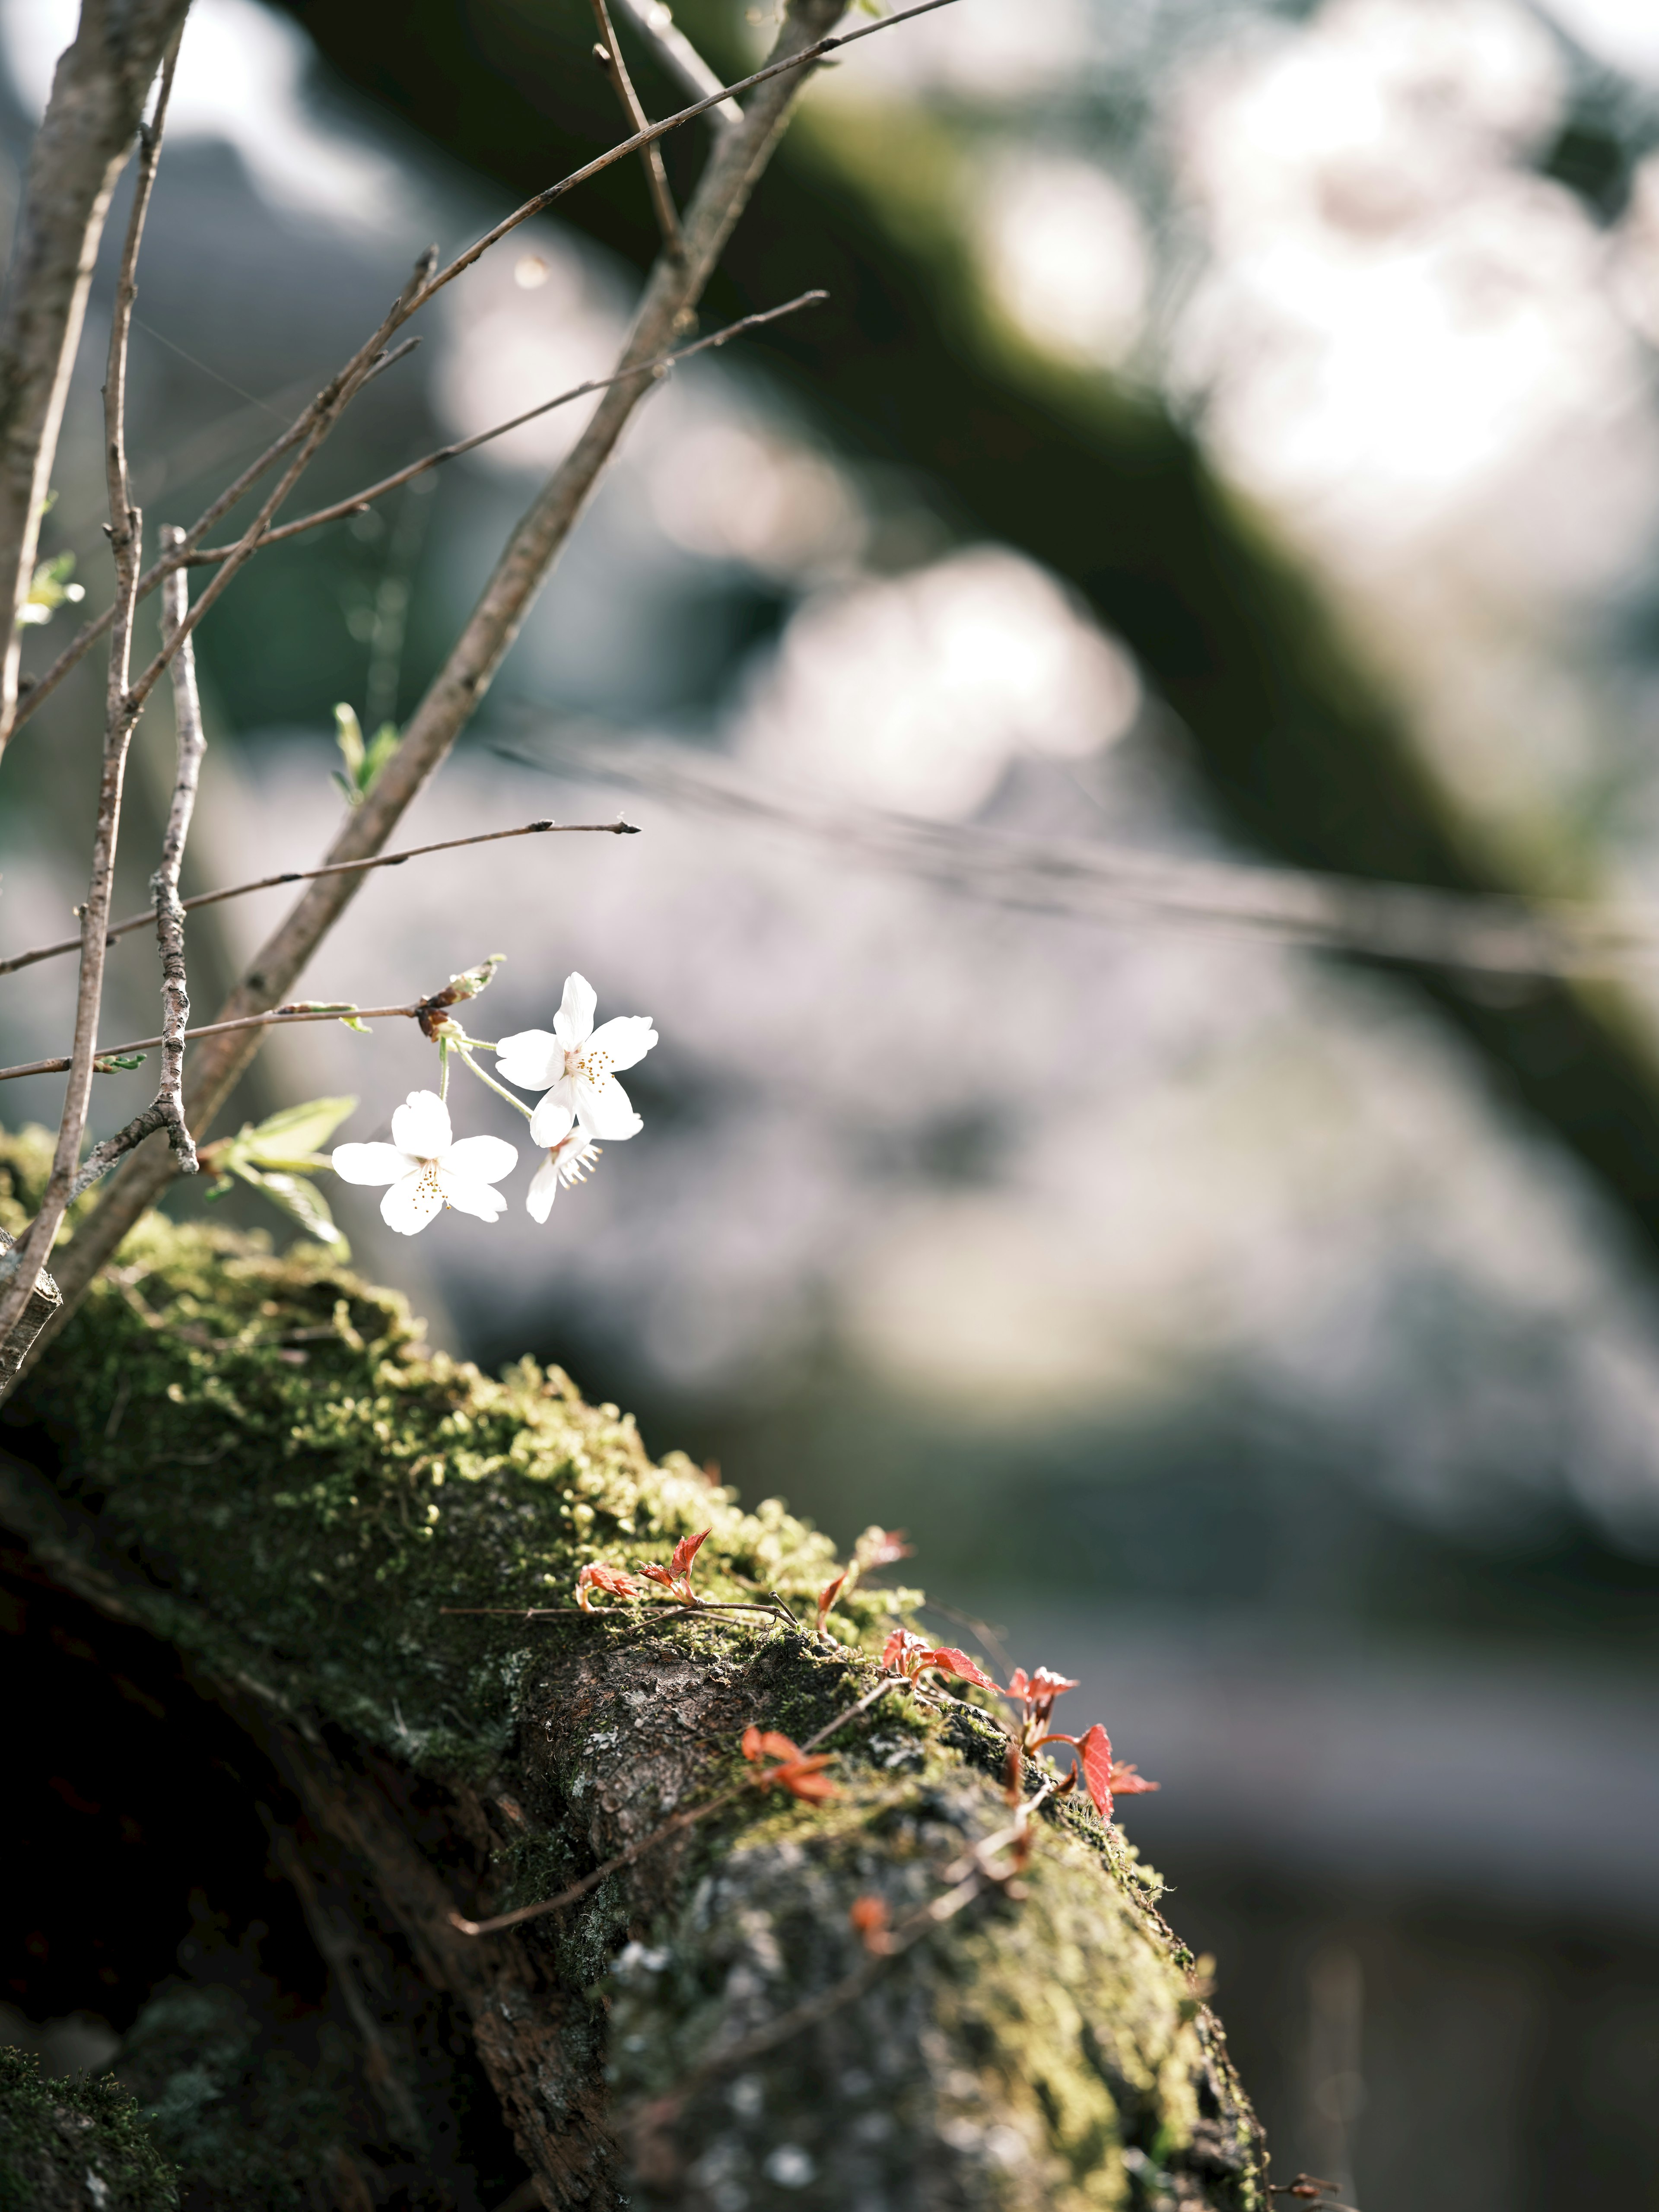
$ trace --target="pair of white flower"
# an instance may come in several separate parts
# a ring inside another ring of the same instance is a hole
[[[658,1040],[649,1017],[616,1018],[595,1030],[596,994],[583,976],[570,975],[551,1033],[533,1029],[503,1039],[495,1046],[499,1074],[518,1087],[543,1092],[531,1115],[530,1135],[547,1153],[527,1192],[526,1209],[538,1223],[547,1220],[559,1186],[581,1181],[599,1154],[594,1138],[618,1141],[634,1136],[642,1126],[616,1074],[637,1063]],[[447,1205],[492,1222],[500,1218],[507,1202],[495,1187],[517,1165],[518,1147],[491,1135],[455,1140],[446,1103],[432,1091],[416,1091],[392,1115],[391,1144],[347,1144],[334,1149],[332,1168],[346,1182],[386,1188],[380,1211],[388,1226],[403,1234],[416,1234]]]

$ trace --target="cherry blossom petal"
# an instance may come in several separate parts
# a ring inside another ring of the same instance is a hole
[[[440,1164],[434,1170],[438,1186],[444,1199],[455,1209],[493,1223],[506,1211],[506,1197],[489,1182],[473,1177],[456,1175]]]
[[[486,1134],[461,1139],[450,1146],[439,1162],[442,1175],[491,1184],[500,1182],[515,1168],[519,1155],[517,1146],[495,1135]]]
[[[550,1156],[537,1171],[530,1184],[526,1200],[526,1211],[538,1223],[544,1223],[549,1218],[561,1179],[558,1164]]]
[[[392,1141],[400,1150],[422,1159],[433,1159],[447,1152],[454,1139],[448,1110],[437,1093],[425,1089],[410,1092],[406,1103],[393,1113],[392,1125]]]
[[[597,1163],[601,1147],[580,1137],[564,1142],[556,1148],[556,1172],[568,1188],[583,1181]]]
[[[387,1189],[380,1211],[388,1227],[399,1233],[414,1236],[444,1208],[444,1194],[440,1188],[435,1169],[428,1164],[418,1172],[406,1173]]]
[[[538,1103],[531,1116],[530,1134],[533,1143],[550,1149],[559,1143],[568,1133],[574,1121],[574,1081],[562,1075]]]
[[[335,1147],[331,1160],[334,1172],[349,1183],[372,1187],[392,1183],[417,1167],[412,1157],[393,1146],[383,1143],[349,1143]]]
[[[563,1048],[553,1033],[535,1028],[502,1038],[497,1045],[496,1073],[507,1083],[529,1090],[544,1090],[562,1077],[564,1068]]]
[[[592,988],[582,975],[574,972],[568,976],[560,1008],[555,1020],[556,1036],[567,1049],[585,1043],[592,1031],[598,997]]]
[[[580,1077],[573,1080],[577,1115],[585,1129],[593,1137],[617,1142],[632,1137],[644,1127],[641,1118],[635,1114],[623,1086],[612,1079],[597,1085]]]
[[[612,1072],[620,1072],[636,1064],[659,1040],[651,1017],[620,1017],[612,1018],[592,1032],[583,1048],[583,1059],[592,1064],[592,1055],[603,1054],[608,1058]]]

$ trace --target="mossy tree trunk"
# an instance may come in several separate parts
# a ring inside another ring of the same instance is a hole
[[[305,2063],[268,2020],[269,1973],[171,1984],[143,2013],[122,2057],[161,2148],[183,2166],[186,2205],[489,2205],[513,2190],[487,2139],[500,2114],[542,2200],[556,2206],[901,2207],[1266,2207],[1261,2141],[1187,1954],[1157,1914],[1158,1878],[1076,1798],[1044,1805],[1024,1883],[986,1893],[899,1957],[872,1959],[848,1917],[856,1897],[882,1898],[895,1925],[951,1887],[967,1848],[1006,1824],[1001,1731],[973,1704],[889,1692],[833,1737],[838,1796],[821,1807],[744,1787],[553,1915],[475,1939],[454,1923],[547,1899],[746,1775],[738,1739],[750,1723],[804,1740],[871,1689],[890,1596],[866,1589],[835,1614],[835,1644],[762,1615],[492,1617],[443,1607],[566,1606],[583,1562],[665,1555],[674,1539],[710,1527],[698,1574],[714,1597],[781,1591],[799,1613],[834,1571],[830,1545],[772,1502],[746,1514],[682,1457],[652,1464],[629,1420],[526,1363],[497,1383],[419,1346],[404,1309],[301,1247],[280,1261],[230,1236],[149,1221],[33,1377],[0,1498],[28,1557],[15,1571],[115,1637],[152,1645],[189,1678],[175,1709],[145,1692],[168,1757],[236,1771],[314,1954],[316,2035]]]

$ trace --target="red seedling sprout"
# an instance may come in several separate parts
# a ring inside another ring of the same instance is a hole
[[[851,1564],[823,1589],[818,1596],[817,1628],[819,1635],[827,1635],[828,1615],[838,1595],[851,1596],[864,1574],[872,1568],[890,1565],[911,1555],[914,1549],[903,1541],[904,1532],[871,1526],[857,1539]]]
[[[757,1764],[769,1758],[781,1762],[750,1778],[757,1789],[781,1787],[802,1802],[817,1804],[838,1794],[836,1786],[822,1771],[830,1763],[833,1754],[805,1755],[791,1739],[775,1731],[763,1731],[751,1724],[744,1731],[740,1745],[744,1759]]]
[[[655,1564],[636,1563],[637,1571],[647,1580],[665,1588],[673,1601],[692,1607],[702,1602],[690,1584],[690,1572],[696,1553],[712,1531],[706,1529],[693,1536],[684,1538],[676,1544],[667,1569]]]
[[[848,1570],[837,1576],[819,1592],[817,1602],[817,1632],[822,1636],[827,1633],[827,1619],[832,1605],[848,1579]]]
[[[929,1647],[923,1638],[902,1628],[893,1630],[884,1647],[880,1663],[886,1673],[902,1675],[915,1685],[921,1674],[933,1670],[994,1691],[999,1687],[968,1656],[955,1647]]]
[[[592,1594],[597,1591],[623,1600],[633,1600],[641,1595],[638,1585],[621,1569],[602,1563],[592,1563],[583,1567],[577,1577],[576,1596],[578,1606],[585,1612],[605,1610],[592,1604]]]
[[[1016,1670],[1004,1695],[1018,1709],[1020,1717],[1011,1759],[1009,1786],[1011,1792],[1018,1792],[1018,1759],[1056,1743],[1072,1747],[1075,1759],[1073,1779],[1079,1771],[1097,1812],[1105,1822],[1113,1820],[1114,1796],[1148,1792],[1161,1786],[1140,1776],[1134,1764],[1115,1761],[1108,1733],[1097,1723],[1079,1737],[1048,1728],[1055,1699],[1078,1685],[1076,1681],[1041,1667],[1029,1678],[1023,1668]]]

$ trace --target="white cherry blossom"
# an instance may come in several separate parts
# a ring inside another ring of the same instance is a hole
[[[416,1090],[392,1116],[392,1143],[351,1143],[335,1147],[331,1161],[334,1171],[349,1182],[368,1186],[388,1185],[380,1206],[381,1216],[390,1228],[406,1236],[416,1233],[447,1205],[490,1222],[501,1218],[507,1201],[493,1186],[511,1171],[519,1158],[517,1147],[493,1134],[454,1139],[448,1110],[436,1092]]]
[[[568,1188],[584,1180],[599,1157],[600,1150],[580,1128],[574,1127],[548,1150],[546,1158],[532,1181],[526,1198],[526,1210],[537,1222],[547,1221],[561,1183]]]
[[[501,1039],[496,1047],[499,1073],[512,1085],[544,1092],[531,1120],[531,1138],[539,1146],[552,1148],[577,1124],[590,1136],[616,1141],[634,1136],[642,1126],[616,1074],[636,1064],[659,1039],[648,1017],[617,1017],[595,1030],[596,994],[584,977],[574,973],[568,977],[552,1033],[534,1029]]]

